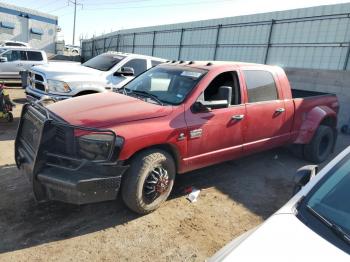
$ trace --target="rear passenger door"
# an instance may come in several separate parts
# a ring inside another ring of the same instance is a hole
[[[28,70],[32,66],[39,65],[44,63],[44,59],[41,52],[35,51],[26,51],[27,55],[27,61],[23,62],[23,65],[24,69]]]
[[[287,133],[283,127],[285,120],[285,107],[281,92],[275,80],[275,76],[271,72],[263,70],[243,70],[245,81],[248,100],[246,104],[247,119],[244,134],[244,142],[243,151],[246,153],[263,150],[283,144],[289,137],[289,133]]]

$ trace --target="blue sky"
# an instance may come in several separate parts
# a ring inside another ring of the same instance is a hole
[[[319,5],[332,4],[349,2],[349,0],[296,0],[292,1],[280,0],[279,1],[273,0],[76,0],[80,4],[77,9],[76,45],[80,37],[89,38],[95,35],[99,35],[122,29],[155,25],[208,19],[266,12],[271,11],[292,9]],[[72,43],[73,11],[74,9],[72,4],[68,4],[69,0],[0,0],[2,2],[29,8],[59,16],[58,17],[59,25],[62,29],[61,36],[65,38],[66,43]]]

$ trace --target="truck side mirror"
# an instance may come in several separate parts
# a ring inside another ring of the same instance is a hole
[[[216,109],[225,108],[229,107],[231,99],[232,99],[232,87],[228,86],[220,86],[218,89],[216,94],[211,96],[209,101],[205,100],[204,99],[204,94],[202,93],[198,100],[194,103],[192,107],[192,111],[195,113],[207,112],[213,110],[211,109]]]
[[[0,57],[0,63],[8,62],[8,61],[7,57]]]
[[[318,172],[318,166],[316,165],[307,165],[297,170],[297,171],[294,177],[294,182],[293,195],[294,195],[301,190],[301,188],[307,184]]]
[[[134,74],[134,69],[131,67],[121,67],[120,69],[116,71],[114,75],[119,76],[134,76],[135,72]]]

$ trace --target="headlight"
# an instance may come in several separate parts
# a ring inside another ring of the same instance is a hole
[[[55,80],[48,80],[48,87],[49,91],[55,92],[66,93],[71,91],[70,87],[69,86],[66,82]]]
[[[114,136],[110,134],[87,134],[89,135],[84,135],[78,138],[77,143],[78,141],[78,151],[81,157],[85,158],[89,160],[108,160],[112,153],[115,147],[120,151],[124,141],[124,139],[120,137],[116,137],[114,140]],[[118,151],[114,153],[119,153]]]

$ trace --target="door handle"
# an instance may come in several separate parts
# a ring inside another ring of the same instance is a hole
[[[285,108],[279,108],[274,111],[277,113],[281,113],[285,112]]]
[[[232,116],[232,120],[240,121],[240,120],[244,119],[244,115],[242,114],[240,115],[236,115]]]

